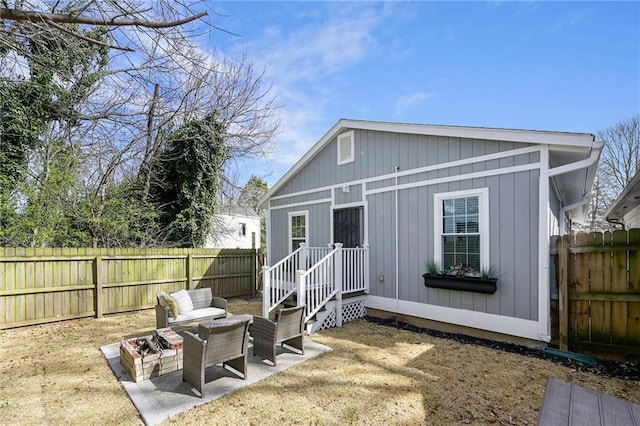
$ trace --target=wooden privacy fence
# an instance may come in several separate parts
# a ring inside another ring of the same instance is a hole
[[[640,229],[633,230],[571,235],[565,235],[557,239],[557,280],[559,296],[559,349],[588,353],[603,358],[615,358],[640,355]]]
[[[214,295],[222,297],[255,295],[256,269],[256,249],[84,249],[58,248],[36,249],[0,248],[0,329],[85,317],[150,308],[155,305],[156,292],[206,287],[210,287]]]

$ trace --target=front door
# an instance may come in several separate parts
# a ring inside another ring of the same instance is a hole
[[[363,219],[363,211],[362,207],[353,207],[355,208],[338,209],[334,210],[333,225],[333,243],[339,242],[342,243],[344,248],[349,248],[362,247],[363,241],[363,229],[362,225]]]

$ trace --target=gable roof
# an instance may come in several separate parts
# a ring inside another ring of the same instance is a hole
[[[237,206],[237,205],[226,204],[221,207],[214,213],[220,215],[235,216],[252,217],[258,218],[259,216],[254,210],[248,207]]]
[[[618,197],[612,204],[605,213],[605,218],[609,221],[619,221],[624,218],[625,215],[636,207],[640,205],[640,169],[626,186]]]
[[[308,163],[328,144],[339,134],[349,130],[366,130],[410,134],[504,141],[550,145],[552,149],[556,148],[561,153],[569,147],[571,152],[564,153],[564,157],[557,159],[559,164],[575,161],[576,154],[578,160],[588,158],[594,145],[595,135],[588,133],[581,133],[497,128],[401,123],[360,120],[341,119],[326,132],[319,141],[314,144],[267,192],[259,203],[259,207],[264,208],[264,204],[276,193],[301,169]],[[556,178],[558,182],[564,180],[571,187],[569,192],[579,188],[590,187],[595,171],[595,166],[586,175],[582,185],[576,185],[575,178],[565,179]],[[574,204],[576,196],[571,199],[563,200],[566,204]],[[578,197],[583,198],[586,193],[581,193]]]

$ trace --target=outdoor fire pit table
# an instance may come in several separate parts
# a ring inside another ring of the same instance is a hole
[[[120,341],[120,361],[131,377],[136,382],[163,375],[183,368],[183,338],[177,333],[170,328],[159,329],[152,335],[144,336]]]

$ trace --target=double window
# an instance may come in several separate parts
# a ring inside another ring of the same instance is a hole
[[[434,249],[434,260],[445,270],[450,268],[454,265],[460,265],[479,271],[484,268],[488,268],[489,262],[488,231],[488,188],[481,189],[435,194],[434,199],[435,210]]]

